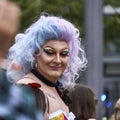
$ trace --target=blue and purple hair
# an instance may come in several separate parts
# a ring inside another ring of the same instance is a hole
[[[17,71],[13,70],[9,67],[7,71],[8,78],[13,78],[16,80],[20,79],[22,77],[26,74],[32,69],[31,66],[31,62],[35,61],[34,60],[34,53],[39,50],[40,50],[41,46],[48,40],[52,39],[59,40],[63,40],[67,42],[68,42],[69,48],[70,49],[69,54],[69,58],[68,65],[65,71],[61,77],[60,77],[59,81],[64,84],[64,85],[75,81],[79,76],[78,71],[81,71],[86,67],[87,61],[84,50],[82,49],[80,36],[78,35],[80,34],[78,29],[70,22],[62,18],[53,16],[45,16],[43,15],[34,23],[22,34],[21,33],[16,35],[15,39],[15,43],[9,50],[8,59],[12,60],[12,63],[18,64],[23,66],[23,70],[21,71]],[[17,78],[14,77],[16,76]]]

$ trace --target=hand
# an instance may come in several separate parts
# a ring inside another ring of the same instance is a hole
[[[18,28],[19,28],[20,18],[20,9],[15,3],[4,0],[0,0],[0,59],[2,59],[5,55],[12,42],[13,41],[11,41],[17,32]]]

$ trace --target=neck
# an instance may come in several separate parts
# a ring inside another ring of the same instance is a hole
[[[41,72],[39,68],[39,66],[37,70],[36,68],[36,70],[39,74],[43,76],[52,83],[54,83],[54,84],[58,81],[58,77],[54,77],[46,75],[46,74]]]
[[[56,86],[57,80],[56,82],[52,82],[46,78],[36,70],[34,69],[30,71],[41,81],[45,84],[49,86],[54,87]]]
[[[61,83],[58,81],[55,83],[54,83],[50,81],[40,74],[37,70],[34,69],[30,71],[40,80],[45,84],[51,87],[55,87],[59,95],[65,103],[67,105],[71,103],[71,102],[70,98],[66,95],[67,91],[64,91],[64,90]],[[60,91],[60,89],[61,89],[61,90]]]

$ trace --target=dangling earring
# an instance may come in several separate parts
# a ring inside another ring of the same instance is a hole
[[[36,69],[37,67],[38,66],[36,61],[34,60],[35,61],[31,62],[31,67],[32,69]]]

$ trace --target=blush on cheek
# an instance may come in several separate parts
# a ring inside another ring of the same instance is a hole
[[[53,58],[53,57],[46,55],[42,53],[41,54],[38,58],[39,61],[46,62],[44,63],[51,62]]]

